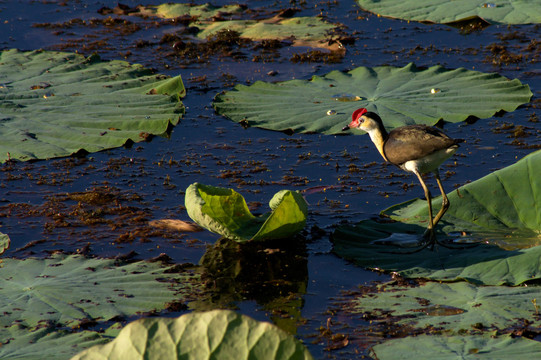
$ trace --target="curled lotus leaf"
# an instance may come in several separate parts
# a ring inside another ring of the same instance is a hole
[[[244,198],[234,190],[225,188],[211,186],[198,183],[194,183],[187,188],[185,198],[185,204],[189,217],[202,227],[210,231],[221,235],[232,240],[240,241],[278,239],[291,237],[303,229],[306,223],[307,205],[301,194],[288,190],[283,190],[274,195],[269,204],[272,211],[257,217],[251,214]]]

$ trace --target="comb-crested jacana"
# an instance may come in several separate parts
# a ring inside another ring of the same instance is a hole
[[[424,125],[410,125],[399,127],[387,132],[380,117],[375,112],[368,112],[364,107],[355,111],[352,116],[352,122],[342,130],[357,129],[363,130],[369,134],[372,141],[385,161],[389,162],[408,172],[413,172],[418,178],[420,183],[423,188],[428,205],[429,219],[427,229],[423,237],[425,241],[423,248],[427,246],[433,246],[437,242],[434,229],[436,225],[446,212],[450,205],[449,201],[445,193],[439,174],[439,166],[456,152],[462,139],[452,139],[444,133],[436,128]],[[432,215],[432,200],[430,192],[422,176],[431,171],[434,175],[442,195],[442,207],[434,218]]]

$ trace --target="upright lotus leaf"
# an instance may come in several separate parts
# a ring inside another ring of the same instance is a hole
[[[465,279],[469,281],[486,284],[500,284],[504,283],[516,285],[528,280],[541,278],[541,246],[539,246],[541,230],[541,181],[538,174],[541,173],[541,151],[537,151],[525,157],[512,165],[497,171],[448,194],[451,205],[438,227],[441,236],[445,236],[452,237],[454,232],[471,232],[471,238],[494,243],[494,245],[481,244],[477,247],[461,251],[438,248],[438,256],[427,256],[428,250],[415,254],[404,254],[397,257],[388,253],[396,248],[375,243],[374,241],[392,237],[398,234],[408,234],[420,236],[426,226],[427,206],[426,201],[419,199],[392,207],[382,212],[398,222],[391,224],[383,224],[370,220],[364,221],[354,227],[341,227],[333,235],[335,252],[342,256],[353,260],[364,266],[400,272],[403,276],[424,277],[443,280]],[[433,204],[436,212],[440,205],[438,197]],[[504,250],[496,245],[514,249],[510,251]],[[527,250],[515,248],[533,246]]]
[[[429,282],[417,287],[406,287],[394,286],[378,293],[362,295],[353,300],[350,308],[353,313],[369,314],[370,319],[386,321],[391,317],[393,322],[410,326],[416,329],[424,329],[431,326],[444,330],[446,334],[457,334],[477,328],[485,331],[502,330],[515,326],[523,319],[527,319],[533,328],[541,326],[541,319],[536,315],[537,311],[535,299],[541,299],[541,287],[533,285],[526,287],[484,286],[477,286],[464,282],[446,283]]]
[[[21,325],[32,327],[43,321],[48,321],[74,327],[83,320],[104,321],[117,316],[128,316],[143,312],[163,309],[167,303],[181,301],[193,293],[192,274],[187,272],[181,273],[168,272],[169,268],[156,263],[141,261],[119,266],[115,265],[115,259],[100,259],[74,255],[58,255],[45,259],[3,259],[0,274],[0,310],[3,314],[0,320],[0,327],[10,326],[16,322]]]
[[[292,130],[298,132],[313,132],[336,135],[348,123],[352,113],[358,108],[364,107],[379,114],[388,129],[415,123],[433,125],[442,119],[448,122],[460,122],[471,116],[487,118],[501,110],[512,111],[522,104],[529,102],[532,94],[528,86],[516,79],[511,80],[494,73],[487,74],[462,68],[451,70],[438,66],[422,69],[410,64],[402,68],[386,66],[370,68],[360,67],[348,72],[333,71],[323,76],[315,76],[310,80],[293,80],[276,83],[256,82],[250,86],[238,85],[232,90],[215,96],[213,105],[217,112],[234,121],[277,131]]]
[[[1,233],[0,234],[0,255],[2,254],[9,248],[10,244],[10,239],[8,235]]]
[[[438,23],[454,23],[479,18],[493,24],[534,24],[541,23],[541,3],[536,0],[496,0],[492,1],[480,0],[456,0],[452,1],[442,0],[426,0],[421,2],[414,0],[357,0],[358,4],[365,10],[384,16],[409,20]]]
[[[138,12],[133,13],[134,15],[151,16],[155,16],[167,19],[172,19],[185,16],[190,16],[202,20],[207,20],[217,16],[242,13],[245,9],[245,7],[237,4],[225,5],[221,7],[214,6],[208,3],[200,5],[196,5],[187,3],[167,3],[163,4],[157,5],[138,6]]]
[[[414,358],[420,360],[430,359],[449,360],[463,359],[468,360],[479,360],[535,359],[541,357],[541,342],[511,335],[494,336],[488,335],[474,336],[439,336],[421,335],[413,337],[408,337],[386,341],[373,347],[373,351],[378,360],[408,360]]]
[[[227,310],[214,310],[207,312],[197,312],[184,315],[178,318],[148,318],[138,320],[127,325],[112,342],[105,345],[98,345],[84,351],[72,358],[72,360],[109,359],[179,359],[183,358],[196,360],[217,359],[269,359],[278,360],[313,359],[307,349],[291,335],[266,322],[260,322],[246,316]]]
[[[274,195],[270,202],[271,212],[258,217],[253,216],[250,212],[244,198],[234,190],[195,183],[186,188],[185,203],[188,214],[193,221],[210,231],[236,241],[262,240],[286,238],[294,235],[305,227],[307,211],[306,202],[299,193],[287,190],[283,190]]]
[[[81,351],[92,346],[109,342],[111,339],[100,334],[94,331],[83,331],[72,333],[66,330],[60,330],[53,327],[44,327],[33,330],[16,324],[6,328],[0,329],[0,359],[51,359],[60,360],[69,359]]]
[[[93,152],[121,146],[128,141],[138,142],[146,139],[148,134],[164,134],[170,125],[176,125],[185,109],[178,99],[186,93],[180,76],[172,78],[156,74],[140,65],[131,65],[123,61],[102,61],[96,54],[87,58],[78,54],[43,51],[22,52],[17,50],[0,51],[0,135],[3,139],[0,145],[0,162],[8,159],[27,160],[67,156],[82,150]]]

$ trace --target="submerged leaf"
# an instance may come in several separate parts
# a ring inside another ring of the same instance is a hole
[[[379,15],[407,20],[424,21],[438,23],[453,23],[478,18],[493,24],[532,24],[541,23],[541,5],[539,1],[535,0],[455,0],[451,1],[445,0],[433,0],[420,2],[416,0],[357,0],[361,8]]]
[[[277,83],[255,82],[252,86],[237,85],[233,90],[217,95],[214,100],[213,105],[217,112],[236,122],[242,122],[250,125],[278,131],[291,130],[298,132],[314,132],[328,134],[342,133],[342,128],[348,123],[352,113],[359,108],[364,107],[371,111],[377,111],[388,129],[415,123],[433,125],[442,119],[448,122],[460,122],[471,116],[482,118],[488,118],[500,110],[513,111],[520,105],[529,101],[532,95],[528,86],[521,84],[519,80],[510,80],[495,73],[487,74],[462,68],[449,70],[437,65],[426,69],[419,69],[413,63],[401,68],[386,66],[372,68],[360,67],[348,72],[333,71],[321,77],[316,75],[310,80],[293,80]],[[436,87],[440,92],[432,92]]]
[[[178,99],[186,93],[180,76],[172,78],[154,74],[152,70],[122,61],[101,61],[97,55],[86,58],[78,54],[42,51],[23,52],[16,50],[0,51],[0,135],[3,139],[0,145],[0,162],[8,159],[27,160],[67,156],[82,150],[92,152],[122,146],[128,141],[139,142],[146,139],[140,134],[152,134],[159,135],[165,133],[170,125],[176,125],[185,109]]]
[[[299,193],[287,190],[283,190],[274,195],[270,202],[271,212],[258,217],[253,216],[250,212],[244,198],[238,193],[231,189],[222,188],[195,183],[186,188],[185,203],[188,214],[193,221],[210,231],[230,239],[240,241],[276,239],[291,237],[304,228],[306,222],[307,206],[305,201]]]
[[[466,279],[472,282],[486,284],[509,284],[516,285],[529,280],[541,278],[541,249],[539,245],[541,229],[541,181],[538,175],[541,171],[541,151],[537,151],[506,168],[499,170],[448,194],[451,206],[438,226],[440,239],[445,236],[453,238],[453,233],[466,232],[472,234],[462,238],[491,243],[464,250],[452,250],[439,247],[437,255],[427,250],[414,254],[402,254],[398,257],[388,252],[395,248],[376,243],[373,241],[405,234],[419,238],[426,227],[425,223],[428,212],[426,201],[419,199],[392,207],[382,212],[398,222],[384,224],[371,220],[365,220],[357,225],[338,228],[333,236],[335,252],[341,256],[355,261],[362,266],[400,272],[402,276],[421,277],[443,280]],[[433,207],[438,210],[442,198],[435,198]],[[516,248],[534,246],[525,250]]]
[[[148,318],[138,320],[127,325],[110,344],[95,346],[82,352],[73,358],[73,360],[98,359],[174,359],[187,358],[196,360],[213,359],[271,359],[275,360],[312,359],[307,349],[291,335],[266,322],[259,322],[248,317],[228,310],[216,310],[207,312],[196,312],[184,315],[178,318]]]
[[[168,268],[156,263],[140,261],[120,266],[115,265],[115,259],[98,259],[75,255],[58,255],[45,259],[3,259],[0,275],[0,311],[4,314],[0,319],[0,326],[5,327],[16,323],[32,327],[43,321],[49,321],[73,327],[86,320],[95,321],[105,321],[117,316],[127,316],[142,312],[163,309],[167,303],[178,301],[190,295],[193,286],[190,280],[195,276],[189,273],[167,273]],[[174,279],[175,283],[163,282]]]
[[[528,339],[524,337],[515,337],[511,335],[493,336],[486,335],[470,336],[440,336],[421,335],[413,337],[408,337],[386,341],[373,347],[373,351],[379,360],[409,360],[413,358],[420,360],[428,359],[451,360],[459,359],[472,360],[477,359],[496,360],[519,359],[536,359],[541,355],[541,344],[537,341]]]

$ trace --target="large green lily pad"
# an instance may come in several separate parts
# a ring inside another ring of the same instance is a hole
[[[0,145],[0,162],[8,159],[27,160],[67,156],[82,150],[92,152],[121,146],[129,141],[138,142],[147,139],[149,134],[164,134],[170,125],[176,125],[184,109],[178,98],[185,95],[185,89],[180,76],[172,78],[156,74],[140,65],[131,65],[123,61],[102,61],[95,55],[88,58],[78,54],[43,51],[22,52],[17,50],[0,51],[0,135],[3,139]]]
[[[272,359],[276,360],[313,359],[307,349],[291,335],[266,322],[259,322],[248,317],[228,310],[215,310],[207,312],[197,312],[184,315],[178,318],[148,318],[138,320],[127,325],[112,342],[105,345],[98,345],[86,350],[75,356],[72,360],[97,359],[179,359],[183,358],[196,360],[213,359]]]
[[[7,328],[0,330],[0,359],[23,359],[27,360],[34,359],[53,359],[58,360],[69,359],[81,351],[92,346],[108,342],[111,338],[105,337],[94,331],[83,331],[72,333],[66,330],[60,330],[53,327],[44,327],[33,331],[23,326],[15,324]]]
[[[3,259],[0,275],[0,310],[3,314],[0,320],[0,327],[7,327],[16,322],[21,325],[33,327],[44,321],[49,321],[73,327],[85,320],[98,321],[105,321],[117,316],[128,316],[143,312],[164,309],[167,303],[182,301],[194,293],[193,274],[186,272],[182,273],[168,272],[169,268],[156,263],[140,261],[120,266],[115,265],[115,260],[91,258],[75,255],[57,255],[46,259]]]
[[[365,10],[381,15],[389,17],[426,22],[441,23],[454,23],[479,18],[493,24],[522,24],[541,23],[541,3],[536,0],[496,0],[492,1],[480,0],[456,0],[452,1],[442,0],[430,0],[421,2],[414,0],[405,1],[403,0],[357,0],[360,6]]]
[[[271,212],[257,217],[251,214],[242,195],[231,189],[217,187],[195,183],[186,188],[185,203],[188,214],[193,221],[210,231],[221,235],[232,240],[240,241],[278,239],[291,237],[304,228],[307,214],[307,205],[303,197],[298,192],[283,190],[274,195],[269,204]]]
[[[530,100],[532,93],[527,85],[522,85],[518,79],[510,80],[495,73],[487,74],[462,68],[451,70],[438,66],[422,69],[410,64],[402,68],[386,66],[370,68],[360,67],[348,72],[333,71],[323,76],[315,76],[310,80],[292,80],[278,83],[256,82],[252,86],[237,85],[233,90],[217,95],[214,100],[213,105],[217,112],[236,122],[278,131],[312,132],[337,135],[350,120],[351,115],[356,109],[364,107],[379,114],[388,129],[415,123],[433,125],[442,119],[448,122],[460,122],[469,117],[488,118],[500,110],[511,111]]]
[[[379,360],[408,360],[414,358],[418,360],[430,360],[434,359],[445,360],[475,360],[479,359],[492,360],[525,359],[533,359],[541,357],[541,342],[511,335],[495,336],[484,335],[480,336],[437,336],[421,335],[419,336],[389,340],[373,347],[373,351]]]
[[[404,287],[396,286],[374,294],[365,294],[352,301],[351,308],[352,313],[369,313],[371,319],[380,319],[387,321],[390,315],[394,322],[410,326],[417,329],[424,329],[432,326],[437,329],[441,329],[450,334],[457,334],[477,328],[485,331],[490,330],[504,330],[520,324],[523,318],[530,321],[533,327],[541,326],[541,320],[536,315],[535,299],[541,299],[541,287],[532,285],[525,287],[487,286],[478,286],[463,282],[447,283],[429,282],[417,287]]]
[[[398,256],[388,253],[399,249],[373,241],[388,238],[389,240],[402,236],[420,237],[426,226],[427,202],[419,199],[392,207],[382,212],[398,222],[392,223],[382,223],[372,220],[366,220],[354,226],[345,226],[337,229],[333,236],[336,253],[367,267],[396,271],[405,276],[447,280],[461,279],[484,284],[519,284],[525,281],[541,278],[541,246],[534,246],[539,244],[541,229],[541,182],[538,175],[541,171],[541,151],[537,151],[506,168],[499,170],[448,194],[451,206],[438,226],[439,237],[459,237],[459,232],[468,232],[466,239],[471,238],[485,242],[474,248],[463,250],[452,250],[438,247],[437,253],[431,253],[428,249],[416,254],[402,254]],[[433,206],[438,211],[440,198],[435,198]],[[519,248],[533,246],[527,249]]]

